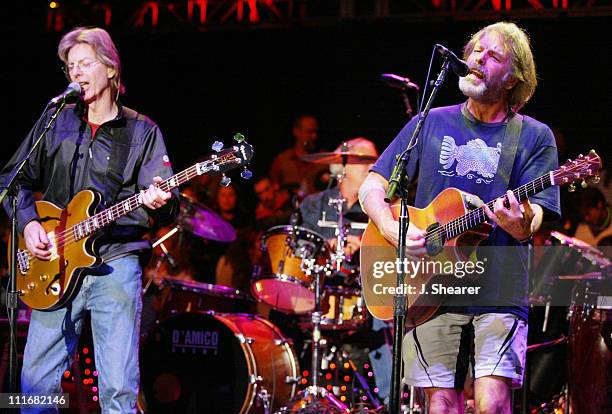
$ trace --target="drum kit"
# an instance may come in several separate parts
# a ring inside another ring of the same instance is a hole
[[[194,413],[198,412],[233,413],[347,413],[354,412],[335,395],[331,385],[321,386],[321,368],[327,361],[323,354],[329,343],[322,333],[346,333],[358,330],[367,323],[366,312],[359,287],[325,284],[327,278],[338,274],[346,258],[344,251],[349,225],[343,217],[344,199],[336,198],[330,201],[338,213],[339,221],[320,220],[320,226],[335,228],[336,244],[333,249],[320,233],[295,224],[272,227],[261,236],[259,241],[263,254],[262,262],[254,267],[251,282],[251,296],[277,311],[300,318],[299,326],[304,330],[311,331],[312,355],[311,373],[302,373],[291,341],[271,322],[257,315],[235,312],[238,305],[253,302],[249,295],[232,288],[169,277],[162,277],[158,320],[146,336],[141,347],[141,396],[139,404],[143,412],[160,413]],[[153,244],[159,253],[152,268],[154,273],[173,261],[170,236],[186,231],[195,236],[210,240],[229,242],[237,238],[234,229],[213,211],[182,194],[180,216],[177,224]],[[323,164],[372,163],[375,157],[346,151],[306,155],[307,161]]]
[[[548,296],[530,297],[530,304],[542,306],[544,313],[542,333],[549,329],[549,319],[554,318],[551,313],[551,306],[560,305],[568,310],[561,315],[566,320],[556,325],[566,326],[567,336],[563,334],[557,339],[529,346],[527,351],[533,351],[561,344],[567,344],[567,383],[560,394],[555,395],[550,402],[544,403],[537,413],[552,412],[556,413],[571,412],[585,414],[609,412],[612,408],[611,392],[612,386],[610,373],[612,369],[612,285],[610,281],[612,277],[612,262],[609,258],[611,252],[604,247],[599,249],[580,240],[553,230],[545,248],[553,255],[541,261],[547,264],[554,261],[556,268],[548,269],[553,276],[550,284],[557,288]]]

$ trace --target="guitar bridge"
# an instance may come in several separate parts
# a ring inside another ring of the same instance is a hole
[[[30,268],[29,264],[30,256],[28,251],[26,250],[18,250],[17,255],[17,263],[21,274],[26,274]]]

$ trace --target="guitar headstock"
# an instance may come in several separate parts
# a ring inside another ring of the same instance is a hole
[[[250,162],[254,154],[253,148],[245,139],[243,135],[238,133],[233,136],[237,143],[230,147],[224,148],[223,143],[216,141],[211,145],[214,152],[207,160],[196,164],[196,170],[198,175],[209,173],[214,175],[219,174],[223,174],[221,185],[228,186],[231,180],[225,176],[225,172],[232,170],[238,167],[244,167],[240,175],[245,179],[251,179],[252,173],[246,167]]]
[[[581,181],[581,185],[583,188],[587,187],[587,180],[590,179],[590,182],[595,183],[599,181],[599,177],[598,174],[602,166],[602,161],[598,154],[593,149],[585,156],[581,154],[574,160],[569,160],[552,173],[552,184],[562,186],[560,185],[570,184],[570,191],[574,191],[576,182]]]

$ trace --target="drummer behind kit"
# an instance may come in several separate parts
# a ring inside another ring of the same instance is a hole
[[[312,365],[311,384],[288,402],[280,413],[349,413],[350,409],[334,395],[333,387],[322,388],[320,381],[323,348],[321,330],[336,331],[355,331],[365,324],[366,318],[360,289],[340,286],[324,286],[324,280],[342,269],[347,257],[344,251],[350,224],[344,222],[345,199],[338,197],[329,199],[329,204],[337,211],[338,221],[329,221],[323,216],[318,223],[319,227],[335,229],[335,248],[331,248],[324,236],[314,230],[300,227],[301,220],[294,215],[299,212],[297,206],[290,225],[273,227],[262,236],[260,243],[262,250],[266,253],[264,262],[254,270],[251,287],[252,294],[259,300],[284,313],[311,316],[301,319],[300,326],[312,331]],[[322,164],[340,164],[343,171],[346,164],[371,164],[376,160],[375,156],[350,152],[345,143],[339,152],[310,154],[301,157],[306,161]],[[374,401],[373,395],[369,389],[365,392]],[[344,176],[342,170],[337,178],[340,182]],[[367,386],[366,381],[361,381],[362,386]],[[365,228],[365,223],[361,223],[361,228]]]

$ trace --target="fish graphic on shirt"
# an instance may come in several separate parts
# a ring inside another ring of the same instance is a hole
[[[493,178],[497,170],[498,165],[501,152],[501,143],[498,143],[496,147],[488,147],[486,143],[481,139],[477,138],[469,141],[464,145],[457,146],[453,137],[448,136],[444,136],[441,147],[439,160],[445,170],[450,170],[456,160],[455,173],[459,176],[468,176],[468,178],[474,178],[473,174],[468,174],[474,172],[485,178]],[[445,171],[438,171],[446,175],[456,175]]]

